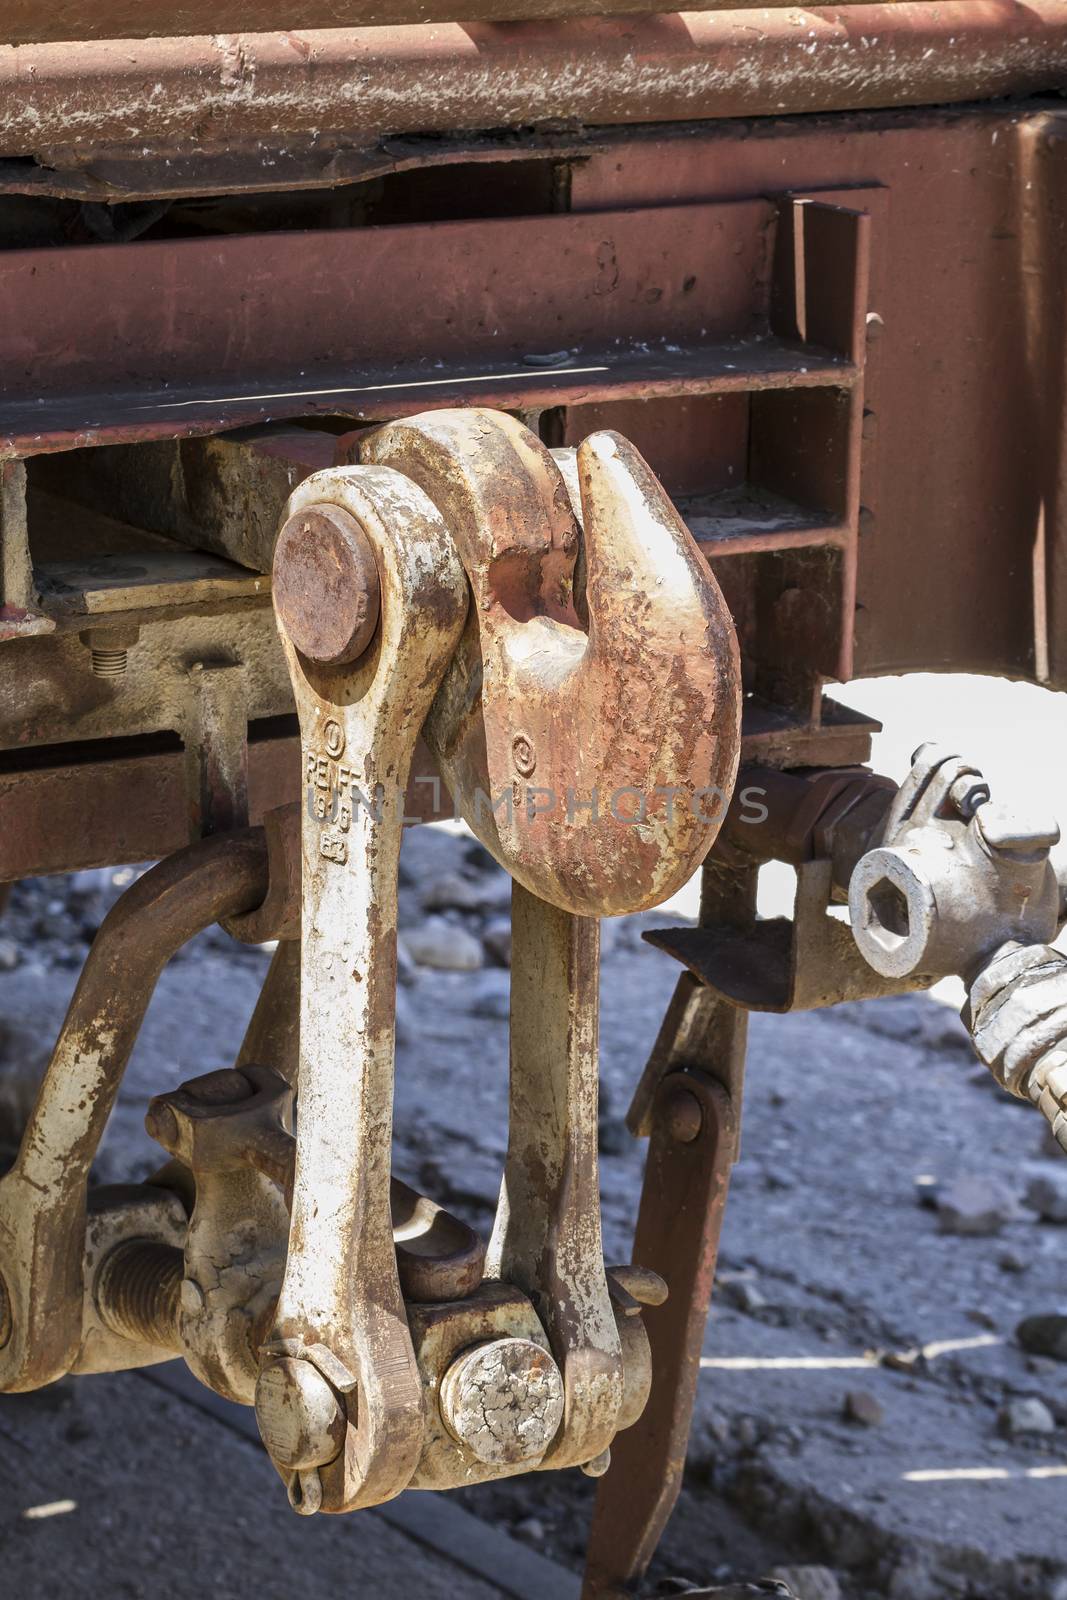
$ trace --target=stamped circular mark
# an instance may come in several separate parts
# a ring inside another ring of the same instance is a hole
[[[340,724],[334,719],[330,719],[325,722],[323,733],[324,743],[327,754],[334,759],[339,758],[345,749],[345,736],[344,731]]]
[[[514,737],[512,744],[512,753],[514,764],[521,777],[531,777],[536,767],[536,753],[532,742],[527,735],[520,733]]]

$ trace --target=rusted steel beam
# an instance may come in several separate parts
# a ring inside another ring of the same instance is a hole
[[[621,1600],[634,1593],[656,1549],[680,1491],[730,1175],[738,1151],[748,1014],[716,997],[686,974],[681,979],[627,1115],[630,1132],[650,1139],[633,1250],[633,1261],[658,1273],[668,1283],[667,1301],[645,1311],[652,1366],[651,1398],[642,1416],[613,1441],[611,1467],[599,1486],[587,1554],[583,1600]],[[756,872],[751,868],[725,869],[709,863],[703,873],[700,926],[751,927],[755,920]]]
[[[79,746],[76,760],[69,760],[66,746],[50,747],[51,764],[0,767],[0,885],[23,877],[157,859],[187,844],[189,834],[183,753],[174,740],[155,751],[148,741],[115,740],[113,754],[104,740],[91,760]],[[252,823],[261,823],[267,813],[300,797],[300,751],[297,737],[253,738],[248,746],[248,814]],[[405,800],[405,817],[412,822],[438,820],[452,815],[452,801],[421,738],[417,744],[412,778]]]
[[[307,0],[284,7],[276,0],[189,0],[176,5],[128,0],[63,0],[44,8],[37,0],[11,0],[2,26],[7,43],[152,38],[206,33],[271,31],[280,28],[301,30],[403,23],[441,23],[455,18],[456,0]],[[509,21],[582,16],[602,13],[604,0],[463,0],[462,13],[467,21]],[[610,0],[611,15],[672,10],[670,0]],[[746,10],[751,0],[706,0],[692,9]],[[765,8],[786,8],[793,0],[763,0]],[[880,0],[850,0],[854,4],[875,4]]]
[[[641,387],[841,384],[854,379],[853,364],[829,351],[802,362],[775,341],[736,335],[770,333],[763,305],[777,212],[773,202],[760,199],[699,207],[663,207],[652,231],[640,213],[540,216],[272,234],[7,251],[0,260],[0,323],[6,328],[4,406],[25,405],[42,433],[65,397],[78,395],[83,420],[104,422],[131,408],[142,427],[164,416],[173,434],[227,402],[272,415],[315,407],[390,416],[403,404],[420,409],[452,383],[460,396],[495,379],[552,391],[579,378],[579,392],[639,377],[616,369],[634,345],[659,346]],[[731,345],[728,372],[700,352],[723,341]],[[91,328],[73,309],[88,300],[97,309]],[[291,437],[277,439],[283,466],[293,460]],[[266,474],[268,439],[257,449],[257,474]],[[536,361],[580,344],[581,357]],[[254,552],[229,546],[232,557],[256,566]],[[662,351],[663,340],[688,352],[689,360]],[[321,291],[309,294],[309,263]],[[220,469],[205,458],[202,473]]]
[[[55,765],[0,770],[0,881],[23,877],[155,859],[184,846],[189,840],[183,754],[174,741],[168,748],[129,751],[133,741],[117,740],[115,753],[109,756],[103,741],[98,759],[64,764],[64,746],[55,747]],[[300,751],[295,737],[256,741],[249,746],[249,808],[252,819],[258,822],[265,811],[297,797]]]
[[[454,130],[569,119],[596,124],[757,115],[958,101],[1058,88],[1067,69],[1067,0],[1031,0],[1031,4],[974,0],[855,6],[804,11],[768,9],[498,25],[482,22],[200,36],[152,40],[14,45],[0,49],[0,154],[22,154],[48,146],[136,140],[141,149],[342,127],[354,131]]]

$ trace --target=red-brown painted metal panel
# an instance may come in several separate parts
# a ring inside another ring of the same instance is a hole
[[[1056,175],[1067,124],[1056,112],[992,108],[970,112],[905,113],[770,124],[754,138],[748,128],[724,127],[632,141],[575,167],[571,199],[575,208],[612,208],[731,198],[786,186],[810,192],[879,183],[885,191],[884,216],[872,228],[872,321],[865,386],[855,657],[857,674],[939,668],[1031,677],[1040,668],[1034,556],[1041,531],[1049,552],[1067,547],[1064,500],[1052,492],[1064,432],[1062,312],[1067,241],[1067,220]],[[1063,599],[1050,623],[1061,683],[1067,674]]]
[[[644,212],[609,217],[568,215],[257,236],[249,235],[9,252],[0,255],[0,298],[5,398],[94,392],[112,394],[214,385],[246,391],[271,383],[312,391],[323,374],[373,383],[375,376],[442,379],[454,368],[513,365],[579,346],[594,353],[655,344],[688,349],[757,330],[766,299],[774,209],[766,200],[744,200],[722,208],[686,207],[660,211],[652,229]]]

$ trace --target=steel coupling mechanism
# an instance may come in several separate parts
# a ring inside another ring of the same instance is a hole
[[[1023,816],[993,801],[980,771],[930,743],[917,750],[910,773],[889,810],[878,846],[861,857],[849,881],[849,910],[854,936],[865,959],[878,972],[892,977],[917,972],[934,979],[956,972],[968,978],[1006,941],[1039,942],[1055,937],[1061,894],[1049,853],[1059,838],[1059,827],[1051,818]]]
[[[313,475],[293,495],[274,561],[275,606],[300,716],[306,801],[302,821],[302,930],[299,1095],[288,1256],[254,1397],[262,1435],[299,1511],[340,1511],[378,1502],[409,1486],[442,1488],[538,1466],[602,1470],[614,1433],[641,1413],[650,1377],[638,1297],[621,1291],[605,1269],[600,1238],[597,1151],[598,917],[655,903],[691,874],[718,831],[738,761],[740,701],[736,643],[723,599],[671,504],[635,450],[616,435],[594,435],[563,468],[527,429],[501,413],[437,412],[386,427],[363,444],[362,465]],[[404,786],[415,740],[422,728],[463,816],[514,878],[509,1149],[484,1278],[453,1299],[419,1303],[403,1291],[389,1209],[397,874]]]
[[[254,829],[202,841],[145,874],[114,907],[95,941],[13,1169],[0,1180],[0,1389],[34,1388],[67,1372],[107,1370],[182,1357],[199,1380],[237,1404],[254,1405],[262,1439],[297,1512],[341,1512],[381,1502],[409,1487],[443,1489],[536,1468],[605,1472],[613,1439],[642,1414],[652,1377],[643,1311],[667,1295],[653,1271],[604,1265],[597,1146],[599,918],[657,903],[689,875],[713,842],[725,814],[739,754],[740,684],[735,634],[721,594],[672,505],[636,451],[616,434],[597,434],[558,460],[515,420],[490,411],[434,412],[386,427],[365,441],[362,464],[314,474],[293,493],[277,546],[272,593],[302,734],[302,799]],[[462,815],[514,878],[508,1146],[494,1226],[488,1240],[391,1175],[398,865],[408,771],[422,729]],[[238,939],[281,941],[237,1062],[153,1098],[145,1124],[169,1159],[147,1185],[89,1193],[88,1170],[160,967],[187,937],[218,918]]]
[[[848,884],[852,930],[863,956],[878,973],[896,976],[918,971],[930,979],[956,973],[967,982],[968,998],[962,1014],[977,1053],[1004,1089],[1039,1106],[1060,1146],[1067,1151],[1067,957],[1051,946],[1062,919],[1063,891],[1050,854],[1061,836],[1057,822],[1047,816],[1027,816],[994,802],[980,771],[931,744],[917,750],[910,774],[889,809],[880,843],[861,857]]]

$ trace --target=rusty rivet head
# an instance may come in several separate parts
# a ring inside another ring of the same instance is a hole
[[[699,1137],[703,1124],[703,1109],[697,1096],[681,1082],[669,1088],[663,1106],[664,1125],[670,1137],[678,1143],[692,1143]]]
[[[291,641],[303,656],[322,665],[337,666],[353,663],[367,650],[377,626],[380,609],[380,582],[371,546],[359,523],[343,509],[324,503],[294,514],[283,527],[275,551],[272,582],[275,611]]]

